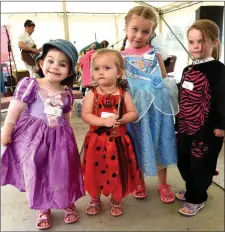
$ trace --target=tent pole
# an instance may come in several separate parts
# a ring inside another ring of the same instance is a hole
[[[203,3],[205,1],[201,1],[197,2],[190,2],[186,5],[182,6],[178,6],[178,7],[174,9],[166,10],[162,9],[163,14],[171,13],[172,12],[183,9],[189,7],[193,6],[200,3]]]
[[[186,52],[187,52],[189,58],[190,56],[191,60],[192,58],[189,52],[188,51],[179,39],[168,24],[167,23],[163,17],[162,14],[162,12],[159,12],[159,16],[161,19],[166,25],[177,40]]]
[[[159,33],[162,33],[162,19],[159,15]]]
[[[114,16],[115,22],[116,36],[116,41],[118,41],[118,25],[117,16]],[[118,47],[118,45],[115,46]]]
[[[68,23],[68,19],[66,5],[66,0],[64,0],[62,1],[63,5],[63,16],[64,30],[64,38],[67,40],[69,40],[69,36]]]
[[[158,13],[159,12],[159,8],[157,8],[145,2],[141,1],[133,1],[139,4],[140,5],[149,7],[156,11]]]

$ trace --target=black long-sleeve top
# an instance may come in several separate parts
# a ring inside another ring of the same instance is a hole
[[[180,107],[180,111],[178,115],[178,131],[181,133],[186,133],[190,135],[194,134],[203,128],[211,130],[216,129],[221,129],[225,130],[225,65],[219,61],[213,60],[207,62],[188,66],[184,69],[180,85],[179,101]]]

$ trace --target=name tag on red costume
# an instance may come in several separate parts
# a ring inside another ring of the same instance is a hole
[[[115,116],[115,114],[107,112],[102,112],[101,115],[102,118],[106,118],[111,116]]]

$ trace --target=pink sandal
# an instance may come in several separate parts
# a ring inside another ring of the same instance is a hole
[[[160,185],[159,186],[160,198],[163,203],[171,203],[175,201],[175,197],[173,192],[171,190],[169,185],[167,184],[162,184]]]
[[[89,203],[86,209],[86,213],[90,215],[97,215],[100,211],[100,199],[98,198],[94,199],[92,199]],[[95,212],[90,212],[90,209],[94,209]]]
[[[111,215],[115,217],[120,216],[123,214],[124,214],[124,209],[120,202],[118,202],[114,199],[111,199]],[[117,208],[120,212],[118,213],[116,213]]]
[[[138,199],[143,199],[147,197],[147,193],[145,189],[145,185],[143,184],[141,185],[139,185],[133,192],[133,196]]]
[[[37,224],[36,225],[37,229],[42,230],[46,230],[50,228],[52,224],[50,216],[51,216],[51,211],[50,209],[48,210],[41,210],[38,216]],[[42,223],[44,222],[48,224],[47,226],[40,226],[41,222]]]
[[[71,204],[71,205],[67,207],[64,211],[65,213],[64,218],[64,222],[67,224],[69,224],[77,222],[79,219],[78,212],[77,214],[76,208],[74,204]],[[68,221],[68,219],[72,214],[74,217],[74,218],[75,219],[71,220]]]

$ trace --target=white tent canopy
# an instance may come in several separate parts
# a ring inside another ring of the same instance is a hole
[[[31,35],[39,48],[43,43],[51,39],[62,38],[67,39],[75,43],[78,50],[96,40],[99,41],[105,40],[109,41],[110,45],[117,43],[113,48],[118,49],[121,47],[121,42],[116,43],[125,37],[124,26],[124,16],[133,6],[141,4],[143,5],[147,4],[152,6],[157,13],[161,13],[164,19],[170,26],[182,43],[186,46],[186,29],[195,19],[195,12],[200,6],[209,5],[220,5],[224,6],[224,2],[173,2],[143,2],[139,1],[127,2],[90,2],[50,1],[46,2],[1,2],[1,25],[8,25],[10,30],[12,48],[18,69],[24,69],[24,65],[20,58],[19,50],[17,44],[17,36],[24,30],[23,25],[25,20],[30,19],[34,21],[36,25],[35,32]],[[178,57],[175,69],[179,76],[181,71],[187,64],[188,60],[188,56],[186,52],[173,35],[163,21],[159,18],[159,25],[157,28],[156,33],[160,32],[165,48],[170,55],[175,55]]]
[[[170,1],[164,2],[159,1],[153,2],[147,2],[135,1],[127,2],[129,1],[123,2],[111,2],[107,1],[101,2],[89,2],[85,1],[81,2],[75,1],[69,1],[65,3],[67,5],[66,9],[68,12],[85,13],[122,13],[124,14],[131,8],[135,5],[142,3],[146,3],[150,5],[155,8],[160,9],[163,11],[167,11],[169,9],[174,9],[182,6],[187,6],[196,2],[179,1],[179,2]],[[43,2],[14,2],[8,1],[10,2],[3,2],[2,7],[2,13],[36,13],[53,12],[51,13],[58,12],[63,12],[63,1],[59,1],[57,2],[53,1]]]

